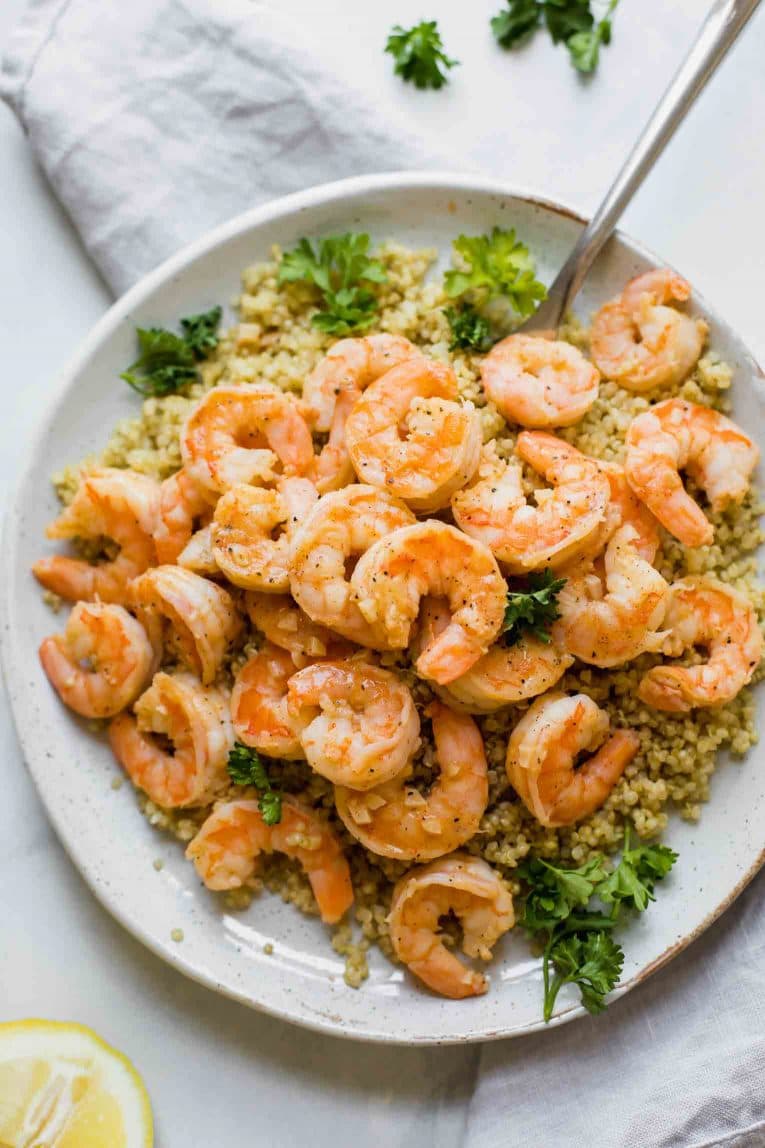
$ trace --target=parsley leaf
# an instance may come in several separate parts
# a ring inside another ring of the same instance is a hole
[[[395,61],[394,73],[408,82],[413,82],[418,89],[440,89],[448,80],[448,71],[460,62],[445,55],[441,37],[436,21],[422,21],[407,30],[399,25],[394,26],[387,39],[385,51],[393,56]]]
[[[542,960],[544,995],[544,1020],[551,1019],[558,993],[565,983],[577,984],[583,1004],[593,1015],[603,1010],[606,994],[619,982],[625,954],[610,934],[618,925],[619,910],[623,905],[642,912],[653,898],[654,884],[670,871],[677,857],[670,848],[660,845],[640,845],[630,849],[630,831],[627,825],[622,859],[616,869],[607,873],[602,854],[595,854],[579,868],[564,869],[537,857],[528,859],[519,866],[518,875],[527,886],[523,910],[518,922],[531,934],[546,937]],[[592,898],[613,905],[610,916],[591,906]]]
[[[205,313],[180,319],[185,342],[198,360],[204,359],[218,344],[217,329],[222,316],[222,310],[219,305]]]
[[[258,804],[265,824],[272,825],[280,823],[282,814],[282,798],[281,794],[273,790],[269,790],[260,795]]]
[[[385,282],[387,277],[383,264],[368,257],[370,238],[367,234],[346,233],[317,241],[315,250],[310,241],[304,238],[300,240],[296,248],[284,254],[279,270],[279,282],[306,282],[317,288],[321,295],[322,308],[312,318],[313,325],[329,334],[340,335],[368,329],[377,320],[378,300],[364,284]]]
[[[587,905],[597,886],[606,876],[602,855],[596,854],[581,867],[573,869],[559,868],[539,858],[533,858],[521,864],[518,869],[518,875],[530,886],[520,923],[530,931],[549,930],[570,917],[574,910]]]
[[[671,848],[658,844],[650,845],[642,844],[630,849],[629,826],[625,831],[625,845],[619,865],[597,886],[596,893],[601,901],[614,906],[614,917],[622,904],[642,913],[655,898],[654,890],[656,881],[663,879],[672,868],[678,856]]]
[[[177,391],[195,379],[196,374],[194,353],[182,337],[161,328],[136,329],[140,355],[120,377],[138,392],[146,396],[163,396]]]
[[[579,987],[582,1001],[586,1009],[594,1016],[605,1009],[605,996],[617,983],[621,974],[624,958],[623,950],[608,933],[601,931],[588,931],[569,934],[552,944],[546,954],[556,973],[545,985],[544,1019],[550,1021],[559,990],[565,983],[573,983]]]
[[[256,750],[237,742],[230,751],[227,764],[229,776],[235,784],[243,786],[253,786],[260,791],[258,807],[266,824],[273,825],[281,822],[282,808],[282,795],[272,787],[268,774]]]
[[[508,591],[503,628],[506,644],[513,646],[527,631],[545,643],[550,643],[549,627],[560,615],[557,603],[557,597],[567,579],[555,579],[548,567],[540,574],[529,575],[527,592]]]
[[[503,48],[510,48],[519,43],[531,34],[537,28],[542,10],[538,0],[507,0],[507,7],[495,15],[490,21],[491,29],[496,40]]]
[[[566,45],[570,54],[571,61],[576,69],[583,74],[588,74],[594,71],[598,64],[601,39],[599,27],[588,32],[577,33],[568,40]]]
[[[459,308],[447,307],[443,310],[452,331],[452,339],[449,345],[449,350],[464,349],[471,349],[477,351],[483,351],[488,350],[492,343],[491,327],[489,321],[477,311],[475,307],[468,303]]]
[[[569,52],[572,64],[580,72],[586,74],[592,73],[596,69],[599,59],[600,44],[607,46],[611,40],[612,28],[611,15],[619,0],[611,0],[605,15],[597,24],[592,23],[588,29],[583,29],[570,36],[566,40],[566,46]]]
[[[468,270],[452,269],[446,272],[444,282],[445,292],[450,299],[457,299],[469,294],[471,303],[482,304],[499,297],[506,298],[516,313],[523,318],[530,316],[547,293],[544,285],[535,279],[535,262],[527,247],[518,240],[514,229],[506,230],[494,227],[490,235],[469,236],[460,235],[453,243],[454,250]]]
[[[505,48],[512,48],[527,38],[538,28],[542,18],[554,44],[565,43],[573,66],[583,73],[591,73],[597,67],[600,46],[610,44],[612,30],[611,16],[619,0],[611,0],[602,18],[596,21],[593,11],[593,0],[506,0],[507,6],[491,19],[491,28],[498,43]]]
[[[136,333],[141,355],[119,376],[142,395],[159,397],[174,393],[186,386],[196,378],[196,363],[206,357],[218,344],[216,331],[222,315],[221,307],[215,307],[209,312],[180,320],[183,337],[163,328],[137,328]]]
[[[590,0],[547,0],[545,7],[545,22],[554,44],[568,41],[573,35],[589,31],[594,23],[594,18],[590,8]]]

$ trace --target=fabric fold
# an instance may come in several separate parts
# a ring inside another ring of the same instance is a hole
[[[439,157],[388,116],[383,119],[367,97],[338,79],[295,39],[295,29],[250,0],[133,0],[128,4],[109,5],[88,0],[33,0],[10,42],[0,77],[0,93],[13,107],[48,178],[109,285],[119,293],[183,245],[244,210],[284,194],[347,175],[439,165]]]

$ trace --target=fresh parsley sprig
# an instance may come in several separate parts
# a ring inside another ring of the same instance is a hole
[[[593,1016],[605,1010],[605,997],[617,984],[623,968],[624,953],[621,947],[608,933],[596,928],[578,930],[562,937],[549,947],[547,974],[545,981],[545,999],[544,1020],[550,1021],[558,993],[564,984],[575,984],[579,989],[583,1005]]]
[[[527,246],[519,240],[514,229],[504,230],[495,226],[490,234],[474,236],[460,235],[453,243],[453,249],[463,266],[446,271],[444,281],[445,294],[452,300],[467,298],[469,302],[480,307],[500,297],[508,301],[515,313],[522,318],[528,318],[547,294],[545,286],[535,278],[535,261]]]
[[[596,19],[591,0],[506,0],[506,6],[491,19],[491,28],[497,42],[506,49],[515,47],[531,36],[538,27],[544,23],[554,43],[565,43],[572,64],[580,73],[592,73],[598,65],[600,46],[610,44],[612,29],[611,18],[619,0],[611,0],[600,19]]]
[[[184,340],[198,361],[207,357],[217,346],[219,341],[217,331],[222,315],[222,309],[219,305],[207,312],[184,318],[180,320]]]
[[[421,21],[408,29],[396,24],[392,29],[386,43],[385,52],[391,54],[395,59],[394,73],[400,76],[407,82],[413,82],[418,89],[440,89],[448,80],[448,72],[460,62],[447,56],[436,21]]]
[[[164,396],[181,390],[196,378],[196,364],[208,356],[218,344],[217,330],[223,310],[218,305],[208,312],[181,319],[182,336],[163,328],[136,328],[140,356],[119,376],[143,396]]]
[[[254,786],[259,792],[258,807],[266,824],[271,825],[277,824],[281,821],[282,811],[282,794],[273,788],[265,768],[256,750],[237,742],[229,753],[227,765],[229,776],[235,784],[243,786]]]
[[[489,349],[493,342],[490,322],[471,304],[467,303],[458,308],[452,307],[443,308],[453,336],[449,345],[449,350],[466,349],[481,352]]]
[[[489,21],[494,37],[503,48],[509,49],[520,43],[532,34],[539,25],[541,17],[541,6],[538,0],[507,0],[506,7],[500,11]]]
[[[370,238],[368,234],[346,233],[319,240],[314,247],[308,239],[302,238],[293,250],[285,253],[279,267],[278,282],[303,282],[311,284],[319,291],[321,298],[320,310],[313,315],[312,321],[315,326],[329,334],[338,335],[367,330],[376,320],[378,312],[378,299],[367,285],[385,283],[387,276],[382,264],[368,256]]]
[[[602,901],[613,906],[612,915],[617,916],[622,906],[642,913],[655,898],[655,884],[669,873],[679,855],[670,848],[659,844],[649,845],[641,844],[632,849],[630,838],[630,825],[625,828],[625,842],[621,859],[616,869],[597,885],[597,895]]]
[[[589,1012],[597,1015],[605,1006],[605,997],[618,982],[623,966],[624,952],[611,934],[619,923],[622,908],[643,912],[654,898],[655,883],[667,875],[678,855],[664,845],[641,845],[631,848],[630,829],[627,825],[622,856],[614,871],[607,872],[603,856],[597,853],[579,868],[563,869],[536,857],[519,865],[518,874],[527,887],[520,923],[530,934],[545,939],[543,954],[544,1020],[551,1019],[558,993],[564,984],[575,984],[579,988],[582,1002]],[[593,899],[612,908],[608,915],[590,904]]]
[[[577,31],[566,39],[566,45],[572,62],[579,72],[586,74],[591,73],[596,69],[599,59],[600,45],[608,46],[611,42],[612,30],[611,16],[619,0],[611,0],[604,16],[588,28]]]
[[[540,574],[530,574],[526,591],[508,591],[503,628],[504,641],[508,645],[514,645],[525,633],[529,633],[546,644],[550,642],[550,625],[561,615],[558,606],[558,595],[567,580],[554,578],[551,570],[547,568]]]
[[[570,869],[559,868],[540,858],[533,858],[522,863],[517,873],[529,886],[520,923],[531,931],[554,928],[578,909],[586,906],[592,897],[597,886],[607,875],[602,855],[597,854],[581,867]]]

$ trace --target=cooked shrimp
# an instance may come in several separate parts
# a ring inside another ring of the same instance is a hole
[[[512,896],[496,871],[481,859],[458,853],[409,872],[395,885],[389,917],[391,943],[398,958],[433,991],[452,999],[461,999],[485,993],[488,988],[487,978],[481,973],[466,967],[455,954],[446,948],[439,935],[439,920],[453,912],[463,928],[462,950],[470,958],[490,959],[492,947],[501,936],[513,927],[515,920]]]
[[[369,623],[378,628],[392,649],[406,648],[422,597],[431,596],[447,598],[451,616],[450,624],[420,654],[416,663],[417,673],[445,685],[467,671],[487,649],[498,634],[504,618],[507,586],[489,549],[450,525],[432,520],[401,528],[375,542],[361,557],[351,578],[361,612]]]
[[[289,712],[287,706],[287,686],[290,678],[297,670],[288,651],[266,642],[260,650],[249,659],[236,676],[231,702],[231,711],[234,729],[239,740],[267,755],[287,759],[303,759],[305,755],[299,737],[299,725]]]
[[[521,432],[516,444],[517,454],[554,485],[554,490],[536,493],[537,506],[530,505],[523,490],[521,468],[514,462],[506,463],[497,456],[492,443],[484,448],[477,481],[452,497],[452,510],[456,522],[466,532],[486,545],[510,572],[523,573],[546,567],[557,569],[578,555],[604,524],[610,496],[609,481],[600,470],[597,463],[557,437],[541,432]]]
[[[350,413],[345,426],[346,441],[353,465],[361,481],[383,489],[407,502],[414,510],[428,512],[447,506],[451,495],[468,481],[478,466],[482,436],[480,417],[473,404],[459,402],[456,377],[450,367],[436,361],[419,357],[404,361],[367,388]]]
[[[145,792],[151,800],[166,808],[208,804],[226,783],[228,754],[235,743],[227,695],[212,687],[206,687],[193,675],[185,672],[173,674],[159,672],[134,706],[135,716],[123,712],[110,723],[109,738],[114,753],[134,784]],[[172,753],[165,748],[168,739],[172,744]]]
[[[631,525],[619,528],[609,543],[605,555],[605,584],[593,569],[570,574],[558,595],[560,618],[553,627],[553,634],[563,649],[583,661],[601,667],[621,665],[645,652],[662,649],[667,633],[661,630],[670,586],[659,573],[638,554],[637,535]]]
[[[106,538],[117,544],[119,552],[114,559],[94,565],[85,560],[59,555],[41,559],[33,565],[33,573],[45,588],[68,600],[125,602],[128,583],[156,560],[153,534],[156,528],[159,500],[159,485],[152,479],[132,471],[112,468],[98,468],[83,476],[73,500],[45,532],[49,538],[62,539],[77,537],[84,539]]]
[[[407,359],[420,356],[418,348],[404,337],[383,333],[363,337],[343,339],[334,344],[305,381],[302,398],[308,407],[317,432],[328,432],[333,425],[336,405],[339,395],[349,392],[355,401],[367,387],[395,366]]]
[[[194,532],[191,537],[177,557],[176,564],[201,576],[216,576],[221,572],[215,558],[212,537],[212,522]]]
[[[286,474],[303,474],[310,466],[314,457],[310,430],[295,397],[267,384],[219,386],[209,391],[200,401],[186,421],[181,433],[181,452],[185,468],[191,478],[213,494],[222,493],[239,483],[271,484],[278,476],[278,463]]]
[[[688,301],[691,293],[690,283],[668,269],[657,269],[638,276],[629,282],[622,293],[599,310],[593,320],[590,343],[593,359],[604,376],[634,393],[679,383],[690,373],[700,356],[709,327],[703,320],[691,318],[668,304]]]
[[[176,562],[179,556],[191,539],[197,523],[208,520],[212,513],[211,496],[202,490],[185,470],[181,469],[161,483],[158,516],[154,536],[158,564],[171,564]]]
[[[282,797],[281,821],[273,825],[266,825],[255,800],[236,800],[218,806],[205,822],[188,847],[186,856],[192,860],[201,879],[208,888],[217,891],[241,887],[254,875],[260,853],[280,852],[299,861],[309,880],[323,921],[332,924],[340,920],[354,900],[350,871],[338,839],[325,820],[310,807],[291,797]]]
[[[347,446],[345,428],[347,420],[357,400],[357,393],[353,391],[342,391],[337,398],[332,425],[326,442],[320,450],[307,474],[320,494],[338,490],[355,481],[355,475]]]
[[[532,637],[523,637],[513,646],[495,645],[463,675],[441,690],[470,713],[488,713],[510,704],[537,696],[553,687],[574,661],[571,655]]]
[[[348,572],[354,561],[376,541],[398,528],[415,522],[414,515],[404,503],[385,492],[367,485],[353,484],[340,491],[323,496],[294,535],[291,556],[291,588],[295,599],[311,618],[362,645],[373,648],[380,644],[381,636],[365,619],[359,610]]]
[[[640,684],[637,695],[647,704],[662,711],[685,713],[694,708],[721,705],[733,699],[750,680],[762,657],[763,638],[753,606],[743,595],[715,579],[698,577],[685,579],[672,585],[665,622],[670,631],[662,652],[676,657],[692,647],[701,646],[708,650],[708,660],[703,664],[686,667],[664,665],[648,670]]]
[[[154,661],[154,651],[142,625],[120,605],[78,602],[71,611],[64,632],[44,639],[39,650],[40,660],[49,679],[64,703],[77,713],[88,718],[112,717],[135,700],[150,678]]]
[[[508,778],[526,806],[542,825],[552,827],[567,825],[582,819],[601,806],[639,749],[639,736],[632,730],[618,729],[609,736],[609,718],[590,697],[582,694],[570,696],[560,693],[550,693],[536,700],[512,732],[507,749],[506,766]],[[578,768],[573,768],[578,753],[599,746],[597,752]]]
[[[537,696],[553,687],[575,660],[572,656],[557,649],[554,643],[546,643],[533,637],[524,636],[514,645],[495,644],[467,672],[444,687],[436,687],[438,693],[448,702],[471,713],[488,713],[510,704]],[[449,619],[448,605],[442,600],[429,598],[422,605],[416,639],[411,649],[415,655],[447,627]]]
[[[337,785],[335,791],[336,809],[349,832],[373,853],[402,860],[426,861],[444,855],[468,841],[475,835],[488,802],[487,765],[481,733],[471,717],[454,711],[434,700],[426,711],[432,720],[436,756],[441,774],[426,797],[408,783],[412,769],[403,770],[397,777],[363,793]]]
[[[645,562],[652,563],[660,546],[659,522],[653,513],[637,496],[628,483],[624,469],[617,464],[597,459],[598,468],[608,477],[610,492],[610,499],[607,517],[613,515],[608,534],[603,540],[604,545],[619,526],[631,526],[635,533],[633,544],[639,555]]]
[[[290,533],[310,509],[317,497],[316,489],[307,479],[293,477],[281,480],[276,490],[238,484],[225,493],[217,503],[211,529],[212,550],[216,565],[229,581],[240,587],[281,594],[289,589],[289,551]]]
[[[759,459],[758,447],[741,428],[717,411],[679,399],[669,399],[657,404],[633,420],[627,432],[626,476],[633,490],[668,530],[686,546],[695,547],[711,543],[715,531],[703,511],[685,489],[679,472],[684,469],[706,493],[715,513],[729,504],[742,501],[749,487],[752,473]]]
[[[515,334],[503,339],[493,347],[481,364],[481,377],[485,393],[509,422],[532,428],[559,427],[572,425],[581,419],[598,396],[599,373],[577,348],[567,343],[538,336]]]
[[[133,603],[142,610],[163,616],[169,624],[169,642],[182,662],[207,684],[213,681],[229,647],[239,633],[241,620],[231,595],[221,587],[179,566],[165,565],[152,568],[131,584]]]
[[[353,480],[353,470],[346,444],[345,425],[349,414],[364,389],[399,363],[421,354],[414,344],[400,336],[381,333],[364,337],[345,339],[335,344],[305,381],[303,396],[316,430],[329,433],[329,438],[316,461],[312,475],[321,493],[340,488]]]
[[[660,544],[659,523],[653,514],[637,496],[629,485],[622,467],[617,464],[599,459],[593,459],[601,473],[608,477],[610,496],[603,521],[569,560],[558,566],[558,570],[567,576],[572,569],[576,572],[600,559],[608,543],[620,526],[629,524],[635,532],[633,543],[640,557],[652,564]]]
[[[358,790],[367,790],[394,777],[404,769],[419,743],[420,723],[409,687],[393,673],[364,661],[320,662],[300,670],[288,682],[288,711],[299,727],[299,738],[306,758],[314,770],[334,783]]]
[[[270,642],[289,652],[296,667],[302,667],[314,659],[327,657],[336,658],[350,654],[352,646],[325,627],[314,622],[296,604],[289,595],[264,594],[252,591],[245,594],[245,607],[252,623]]]

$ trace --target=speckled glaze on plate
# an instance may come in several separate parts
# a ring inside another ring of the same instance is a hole
[[[56,401],[47,413],[7,518],[3,554],[3,653],[6,678],[25,757],[41,798],[66,849],[98,899],[134,936],[183,973],[245,1004],[317,1030],[351,1038],[407,1044],[432,1044],[483,1040],[523,1034],[541,1027],[541,970],[522,935],[508,934],[496,947],[486,996],[455,1003],[431,995],[406,974],[373,952],[370,977],[360,991],[345,986],[342,960],[333,952],[325,927],[266,894],[243,913],[231,913],[199,884],[178,843],[151,829],[141,814],[130,786],[111,788],[121,773],[107,746],[59,703],[40,670],[36,650],[42,637],[57,627],[30,572],[31,563],[49,548],[43,530],[58,508],[49,480],[52,471],[99,448],[118,419],[136,414],[136,396],[118,380],[119,371],[134,357],[134,326],[174,325],[179,315],[199,312],[236,294],[243,267],[267,256],[273,242],[289,248],[299,238],[353,229],[413,246],[437,246],[446,264],[452,239],[460,232],[482,233],[495,224],[515,227],[537,256],[541,279],[549,282],[573,244],[582,223],[575,213],[553,203],[479,177],[417,173],[357,178],[312,189],[242,215],[181,252],[135,286],[99,322],[61,378]],[[765,816],[765,775],[757,749],[742,762],[722,762],[712,782],[712,797],[697,826],[672,818],[665,839],[682,857],[655,906],[625,932],[625,977],[615,995],[628,991],[686,947],[730,904],[764,862],[761,827]],[[695,297],[692,310],[710,322],[712,346],[735,367],[735,417],[762,442],[765,422],[765,390],[762,373],[732,329]],[[576,309],[585,317],[639,271],[661,262],[621,234],[610,242],[590,275]],[[583,1015],[574,991],[562,991],[553,1025]],[[182,943],[171,940],[175,929],[184,930]],[[758,708],[763,723],[762,691]]]

